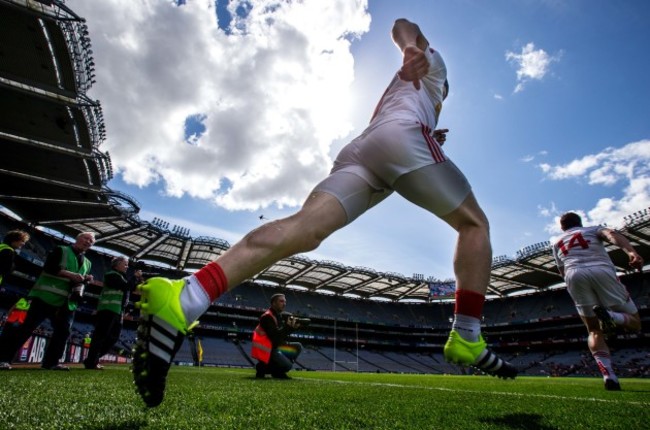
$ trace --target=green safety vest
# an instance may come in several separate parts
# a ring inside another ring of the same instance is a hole
[[[122,311],[122,302],[124,298],[124,291],[117,289],[112,289],[104,285],[98,301],[97,310],[109,310],[121,316]],[[105,277],[109,275],[117,275],[125,282],[127,282],[123,274],[119,272],[111,270],[111,271],[106,272]]]
[[[15,253],[15,252],[14,248],[9,245],[4,243],[0,243],[0,251],[2,251],[6,249],[8,249]],[[1,284],[3,280],[3,276],[1,274],[0,276],[0,284]]]
[[[67,299],[71,291],[71,284],[70,279],[49,274],[43,271],[40,275],[28,296],[31,297],[38,297],[46,303],[50,305],[60,307],[67,303]],[[90,272],[91,267],[91,263],[84,255],[83,262],[80,268],[76,255],[70,246],[61,246],[62,251],[62,259],[60,265],[63,269],[71,272],[86,275]]]

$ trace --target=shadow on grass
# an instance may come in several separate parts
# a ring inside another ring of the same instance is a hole
[[[558,428],[541,423],[542,417],[541,415],[531,414],[524,414],[518,413],[516,414],[507,414],[501,417],[496,417],[481,419],[481,422],[497,425],[505,429],[528,430],[555,430]]]
[[[103,426],[93,427],[91,428],[98,430],[138,430],[147,426],[148,425],[147,420],[143,419],[133,419],[120,423],[108,424]]]

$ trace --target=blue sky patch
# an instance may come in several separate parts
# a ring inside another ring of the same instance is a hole
[[[203,114],[195,114],[188,116],[185,120],[184,133],[184,137],[186,142],[192,145],[196,145],[198,140],[204,133],[206,129],[204,122],[207,116]]]

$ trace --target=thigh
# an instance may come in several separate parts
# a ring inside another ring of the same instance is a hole
[[[322,181],[315,187],[314,192],[320,192],[329,194],[335,197],[344,209],[346,217],[346,224],[349,224],[366,211],[382,201],[393,192],[385,188],[376,188],[365,179],[357,174],[346,171],[333,171],[327,178]]]
[[[442,149],[432,136],[432,130],[427,126],[423,125],[416,121],[408,121],[396,120],[374,126],[357,139],[351,144],[358,158],[358,162],[389,186],[393,185],[399,177],[403,175],[428,165],[442,163],[448,160]]]
[[[565,275],[565,280],[567,284],[567,291],[571,297],[575,305],[576,309],[581,317],[593,317],[596,315],[593,312],[592,307],[598,303],[598,298],[593,288],[589,274],[581,269],[568,269]]]
[[[459,207],[471,193],[471,187],[466,178],[451,160],[425,166],[399,177],[393,186],[395,191],[411,202],[440,217],[447,215]]]
[[[291,369],[293,365],[291,361],[286,356],[281,353],[279,349],[272,349],[271,356],[268,365],[268,369],[270,373],[283,373],[287,372]]]

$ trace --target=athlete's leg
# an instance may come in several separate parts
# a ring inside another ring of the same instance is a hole
[[[576,303],[580,303],[580,315],[598,318],[602,329],[606,335],[612,335],[615,330],[620,328],[631,331],[639,331],[641,327],[641,321],[637,306],[631,298],[626,288],[619,279],[613,267],[597,267],[582,268],[578,276],[570,274],[577,279],[571,279],[571,285],[578,285],[580,297]],[[581,297],[588,293],[587,297]]]
[[[380,200],[374,195],[382,194],[356,175],[348,174],[333,174],[316,187],[299,211],[292,216],[269,223],[251,232],[219,258],[186,279],[173,281],[163,278],[151,278],[139,287],[142,298],[137,304],[142,309],[133,361],[134,381],[139,393],[149,407],[157,406],[163,400],[167,376],[172,359],[179,349],[191,323],[206,311],[214,300],[225,291],[236,286],[275,262],[290,255],[315,249],[325,238]]]
[[[444,348],[445,356],[449,361],[470,364],[492,375],[504,378],[515,378],[518,372],[516,368],[493,352],[489,350],[481,334],[481,319],[490,273],[492,254],[489,232],[489,223],[484,213],[479,206],[473,194],[471,192],[459,208],[441,218],[458,232],[458,236],[454,258],[454,270],[456,278],[456,285],[454,319],[449,339]]]
[[[630,314],[623,312],[618,312],[623,315],[623,322],[617,325],[627,330],[636,332],[640,331],[642,326],[641,321],[640,315],[638,312]],[[611,313],[615,313],[614,309]]]
[[[612,366],[610,351],[605,340],[605,336],[600,326],[599,319],[594,316],[586,316],[580,315],[589,333],[588,338],[588,347],[602,375],[607,390],[620,390],[620,385]]]
[[[593,309],[600,321],[602,326],[604,324],[611,326],[612,330],[621,328],[630,331],[637,332],[641,330],[641,319],[636,305],[629,296],[624,286],[617,280],[616,288],[620,290],[617,295],[620,296],[617,304],[610,301],[605,301],[601,300],[600,303],[604,303],[606,306],[596,306]],[[613,297],[612,287],[608,291]]]
[[[214,262],[207,265],[188,280],[188,285],[181,298],[187,322],[195,321],[222,292],[234,287],[279,260],[295,254],[313,250],[329,235],[355,219],[363,213],[387,197],[391,191],[372,187],[366,180],[355,174],[340,171],[333,173],[316,186],[314,190],[297,213],[286,218],[268,223],[248,234]]]
[[[454,270],[456,278],[456,288],[485,295],[489,283],[492,255],[489,231],[489,223],[484,213],[478,204],[474,195],[470,193],[461,206],[447,215],[440,217],[459,233],[454,256]]]
[[[453,264],[456,278],[456,288],[485,295],[489,281],[492,254],[489,233],[489,223],[464,176],[450,160],[446,162],[427,166],[401,176],[394,185],[395,191],[413,203],[431,212],[446,222],[458,232],[458,237]]]
[[[310,251],[317,248],[324,239],[332,233],[345,225],[347,221],[346,213],[337,198],[330,194],[321,192],[313,192],[307,199],[302,208],[295,214],[283,219],[270,222],[252,231],[215,261],[221,266],[230,288],[238,285],[244,280],[258,273],[265,268],[279,260],[295,254]]]
[[[488,220],[478,204],[464,176],[450,161],[425,167],[404,175],[398,179],[394,186],[395,190],[410,201],[428,210],[446,222],[459,233],[454,258],[454,271],[456,278],[456,291],[455,316],[450,337],[445,346],[444,353],[448,361],[475,366],[490,374],[505,378],[515,378],[517,370],[488,349],[480,333],[480,326],[483,306],[489,280],[492,254],[490,241]]]

